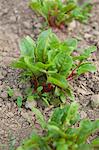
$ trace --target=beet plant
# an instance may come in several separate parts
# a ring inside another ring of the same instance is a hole
[[[88,139],[90,135],[98,130],[99,130],[99,120],[93,121],[87,120],[89,119],[81,120],[80,121],[80,117],[78,113],[78,104],[74,102],[70,105],[67,105],[60,108],[61,107],[56,108],[53,112],[52,115],[48,121],[45,121],[44,117],[43,116],[39,110],[35,108],[33,108],[33,112],[35,113],[41,126],[43,130],[43,135],[40,135],[36,133],[36,132],[31,135],[31,137],[26,140],[24,140],[21,146],[16,149],[19,150],[98,150],[99,146],[99,138],[97,138],[93,140],[88,143]]]
[[[92,7],[90,3],[87,1],[82,4],[84,5],[79,5],[77,0],[31,0],[30,2],[30,6],[34,11],[42,16],[43,16],[43,17],[50,26],[61,28],[66,25],[68,25],[71,21],[76,20],[80,21],[81,22],[87,22],[87,20],[90,15],[91,7]]]
[[[50,29],[45,31],[41,33],[36,41],[32,40],[32,38],[28,36],[22,39],[20,43],[20,53],[21,51],[20,57],[17,61],[13,62],[13,67],[23,70],[22,74],[22,78],[25,78],[30,80],[32,88],[32,93],[30,94],[34,94],[36,96],[38,95],[45,96],[51,92],[52,96],[60,97],[60,99],[63,103],[66,99],[66,95],[67,96],[72,100],[74,100],[73,92],[72,92],[70,84],[70,81],[74,79],[87,72],[95,72],[96,70],[95,66],[88,61],[87,58],[90,57],[91,53],[97,50],[95,46],[91,46],[87,48],[85,48],[81,54],[77,53],[76,57],[73,52],[78,52],[77,45],[77,40],[72,38],[67,40],[61,41],[58,38]]]

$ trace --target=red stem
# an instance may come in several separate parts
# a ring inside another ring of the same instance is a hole
[[[79,64],[74,68],[70,74],[66,79],[68,80],[72,80],[75,75],[76,75],[75,72],[77,68],[81,65],[81,62],[79,62]]]

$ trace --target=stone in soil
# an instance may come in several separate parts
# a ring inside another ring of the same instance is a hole
[[[96,94],[92,96],[91,99],[91,106],[94,108],[99,108],[99,94]]]
[[[81,119],[85,119],[87,116],[86,112],[85,111],[81,111],[80,113]]]
[[[25,108],[30,109],[34,108],[32,107],[37,107],[37,102],[35,100],[31,101],[29,101],[27,100],[25,104]]]
[[[8,97],[8,95],[6,91],[2,91],[4,92],[1,92],[1,97],[0,95],[1,98],[6,100]]]

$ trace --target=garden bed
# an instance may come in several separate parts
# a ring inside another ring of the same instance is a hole
[[[9,146],[11,142],[11,137],[16,140],[16,145],[19,145],[20,141],[24,138],[28,136],[31,132],[33,128],[33,124],[35,121],[35,126],[38,127],[38,125],[36,122],[34,114],[30,110],[23,107],[20,113],[15,101],[17,96],[24,94],[22,92],[26,85],[21,84],[18,80],[19,72],[14,70],[9,66],[12,61],[16,59],[19,55],[19,49],[18,44],[21,38],[25,36],[25,35],[29,35],[35,39],[36,39],[38,35],[42,29],[42,18],[37,18],[33,12],[28,8],[28,0],[21,1],[19,0],[14,0],[8,1],[0,0],[0,150],[9,150]],[[97,68],[97,72],[93,74],[86,74],[78,78],[75,82],[70,82],[74,88],[76,99],[80,104],[80,110],[81,118],[90,118],[91,120],[95,120],[99,118],[99,17],[98,19],[99,13],[99,4],[97,0],[93,7],[92,14],[86,26],[85,25],[73,22],[70,26],[65,32],[61,32],[61,31],[57,29],[52,29],[58,36],[62,40],[68,37],[74,37],[78,39],[80,48],[86,48],[86,45],[90,45],[94,44],[97,48],[97,53],[89,59],[95,64]],[[8,86],[14,89],[15,93],[14,97],[9,98],[7,94],[7,88]],[[51,108],[42,110],[45,115],[48,115]],[[3,149],[1,145],[4,145]]]

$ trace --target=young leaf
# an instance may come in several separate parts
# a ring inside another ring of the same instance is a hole
[[[57,49],[58,47],[59,49],[60,41],[57,36],[53,33],[52,32],[50,44],[51,48]]]
[[[66,111],[63,111],[67,109],[67,106],[65,106],[64,109],[59,108],[59,107],[55,109],[50,119],[49,118],[49,123],[56,123],[59,127],[62,126],[62,119],[64,115],[64,112]]]
[[[66,54],[69,55],[75,50],[77,49],[77,40],[73,38],[69,39],[64,42],[63,41],[63,46],[66,51]]]
[[[37,60],[42,62],[46,62],[47,56],[48,58],[47,53],[48,49],[50,40],[51,33],[52,33],[50,29],[48,30],[47,30],[41,33],[38,38],[37,43],[37,47],[35,51],[36,59]]]
[[[68,88],[68,84],[66,78],[63,76],[57,73],[57,74],[50,75],[47,79],[47,81],[59,87],[64,89]]]
[[[70,125],[70,123],[74,121],[77,117],[78,111],[78,104],[75,102],[74,102],[71,104],[66,117],[66,124],[69,125]]]
[[[55,134],[61,136],[62,137],[66,137],[65,133],[57,126],[56,125],[52,125],[48,124],[47,127],[49,131],[52,131],[50,132],[51,136],[55,136]]]
[[[90,145],[86,143],[82,143],[84,144],[80,144],[77,149],[78,150],[84,150],[82,149],[87,150],[93,150],[91,146],[92,145]]]
[[[82,61],[88,58],[91,54],[92,53],[96,51],[96,46],[91,46],[84,50],[84,53],[83,53],[79,56],[74,57],[74,60],[78,60]]]
[[[23,69],[27,69],[27,65],[25,64],[24,57],[21,57],[21,59],[20,57],[18,61],[12,61],[14,62],[10,65],[14,68]]]
[[[13,88],[12,90],[10,87],[8,87],[7,92],[8,96],[12,97],[14,94]]]
[[[67,146],[65,139],[61,138],[57,143],[56,141],[56,150],[61,150],[59,149],[64,150],[70,150],[68,148],[68,144]]]
[[[30,69],[32,73],[36,75],[40,74],[40,69],[37,67],[36,66],[33,62],[32,58],[28,56],[25,56],[24,59],[25,64],[26,64],[29,69],[29,71]]]
[[[17,101],[17,105],[20,109],[22,105],[22,97],[18,96]]]
[[[39,122],[39,123],[44,130],[46,126],[46,122],[42,114],[38,109],[33,107],[32,110],[36,116]]]
[[[99,130],[99,120],[97,120],[93,122],[89,120],[83,120],[82,122],[81,120],[79,131],[77,143],[82,143],[86,141],[89,136],[97,130]]]
[[[34,59],[35,59],[34,52],[35,47],[35,43],[28,35],[27,37],[21,40],[19,47],[20,47],[21,55],[23,57],[28,56],[33,58]]]
[[[73,10],[77,7],[75,3],[72,1],[69,3],[68,2],[66,7],[66,4],[63,9],[63,10],[65,14],[68,13]]]
[[[40,86],[37,88],[37,92],[40,92],[44,89],[42,88],[44,87]]]
[[[62,51],[58,53],[53,61],[53,62],[57,69],[60,74],[66,76],[72,67],[73,64],[72,57],[67,55],[65,51]]]
[[[58,49],[53,50],[53,49],[49,51],[48,52],[48,59],[49,63],[53,63],[53,61],[56,55],[59,53]]]
[[[66,96],[63,91],[62,93],[61,91],[60,96],[60,98],[63,103],[67,102],[66,101]]]
[[[82,64],[81,64],[79,68],[77,70],[77,74],[80,75],[87,72],[93,72],[91,73],[96,72],[96,67],[90,63],[84,63]]]
[[[69,86],[66,90],[66,94],[70,99],[70,100],[74,101],[75,99],[74,93],[73,92]]]
[[[34,100],[34,94],[33,96],[31,92],[31,95],[29,95],[28,94],[27,101],[31,101],[30,102]]]
[[[99,148],[99,137],[98,137],[91,142],[92,147],[97,148]]]
[[[46,20],[47,22],[47,16],[46,15],[47,11],[46,13],[47,9],[46,11],[43,9],[47,7],[44,7],[43,1],[41,0],[37,1],[39,0],[31,0],[29,6],[36,12],[43,16]]]

